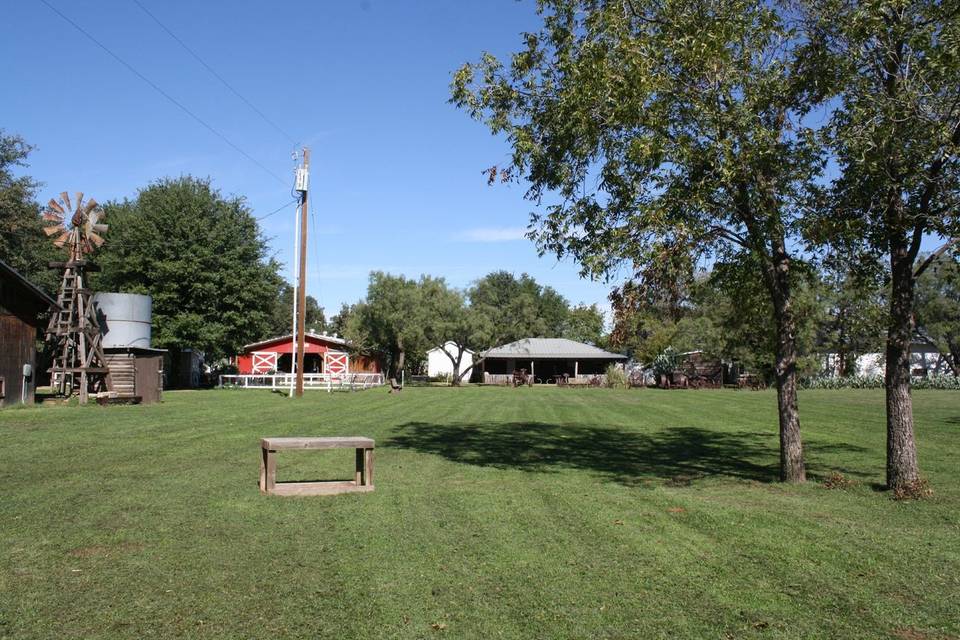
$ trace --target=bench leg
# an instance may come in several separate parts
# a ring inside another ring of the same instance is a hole
[[[276,479],[276,452],[266,449],[262,449],[260,472],[260,491],[263,495],[272,493],[275,487]]]
[[[373,487],[374,483],[374,449],[364,449],[364,485]]]
[[[355,483],[358,487],[363,484],[364,465],[365,465],[364,454],[364,448],[356,448],[355,453],[356,453],[355,460]]]

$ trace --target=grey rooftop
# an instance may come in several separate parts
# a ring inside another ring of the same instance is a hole
[[[482,355],[487,358],[519,358],[542,359],[574,359],[581,360],[596,359],[625,360],[626,356],[609,352],[590,345],[563,338],[526,338],[490,349]]]

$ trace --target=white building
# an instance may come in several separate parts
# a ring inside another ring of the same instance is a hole
[[[453,363],[444,350],[455,357],[460,353],[460,349],[453,341],[448,341],[444,346],[444,348],[436,347],[427,352],[427,372],[429,377],[452,377],[453,373]],[[468,349],[464,349],[462,355],[459,371],[461,374],[474,364],[474,352]],[[463,382],[468,382],[470,376],[468,375],[464,378]]]
[[[935,346],[925,341],[916,340],[911,345],[911,376],[916,377],[926,377],[934,375],[950,375],[952,371],[948,364]],[[881,353],[867,353],[856,357],[855,368],[849,375],[871,376],[883,376],[885,372],[885,355]],[[838,374],[839,366],[839,359],[836,353],[827,353],[824,358],[824,369],[827,375],[834,376]]]

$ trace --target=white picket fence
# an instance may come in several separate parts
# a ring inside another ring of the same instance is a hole
[[[304,374],[304,389],[314,389],[332,391],[347,391],[360,390],[384,385],[383,373],[348,373],[346,374]],[[291,374],[254,374],[252,375],[220,375],[219,380],[219,386],[230,388],[286,390],[295,384],[295,377]]]

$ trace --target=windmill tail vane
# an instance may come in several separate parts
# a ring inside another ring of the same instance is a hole
[[[109,392],[112,386],[102,346],[102,337],[96,308],[86,281],[86,272],[99,269],[87,258],[105,243],[103,235],[108,231],[104,213],[95,199],[90,198],[84,202],[84,194],[77,191],[72,202],[66,190],[56,199],[51,197],[42,216],[44,231],[56,247],[67,249],[69,255],[66,262],[51,263],[51,267],[63,270],[57,301],[58,308],[51,315],[46,334],[47,340],[53,348],[53,364],[50,370],[52,382],[60,396],[79,395],[81,403],[86,403],[90,392]]]

